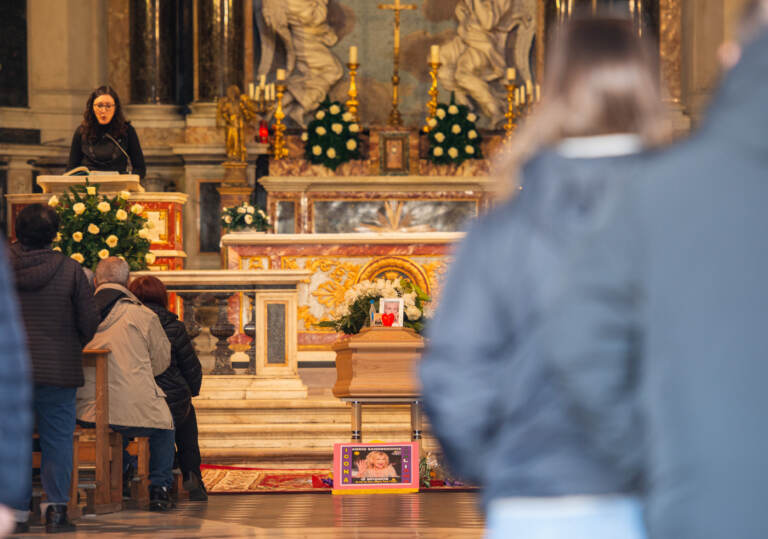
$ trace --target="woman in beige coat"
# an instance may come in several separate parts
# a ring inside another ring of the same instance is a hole
[[[95,270],[96,300],[102,320],[94,337],[86,348],[110,350],[108,367],[109,405],[109,421],[111,428],[127,437],[147,436],[150,443],[150,510],[167,510],[171,505],[168,493],[172,482],[172,470],[175,447],[173,420],[162,390],[157,385],[154,378],[170,365],[170,345],[158,317],[147,308],[126,288],[129,272],[128,264],[115,256],[101,261]],[[85,373],[86,385],[77,392],[77,418],[82,422],[92,423],[94,419],[95,397],[94,372],[88,368]]]

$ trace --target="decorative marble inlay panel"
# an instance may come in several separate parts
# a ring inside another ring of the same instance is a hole
[[[295,209],[296,205],[295,201],[278,201],[276,204],[276,233],[296,233],[295,220]]]
[[[372,201],[315,201],[313,209],[314,233],[384,232],[402,231],[407,232],[419,231],[423,232],[434,231],[461,231],[469,219],[477,215],[477,201],[384,200]]]
[[[267,350],[267,364],[282,364],[286,363],[286,340],[285,336],[286,324],[286,305],[283,303],[267,303],[267,325],[268,329]]]

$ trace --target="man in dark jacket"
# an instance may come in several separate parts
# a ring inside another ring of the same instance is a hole
[[[644,450],[647,488],[647,522],[653,539],[762,539],[768,532],[768,514],[764,506],[765,486],[768,482],[768,429],[764,414],[768,407],[768,332],[765,327],[768,316],[768,250],[764,244],[768,224],[768,58],[768,31],[764,29],[745,49],[740,63],[728,74],[699,133],[649,166],[646,180],[628,184],[609,221],[578,258],[572,272],[572,290],[552,313],[557,314],[541,341],[553,368],[562,374],[563,392],[578,402],[597,444],[605,454],[621,459],[640,424],[628,403],[628,388],[639,387],[639,413],[647,433]]]
[[[30,502],[28,498],[31,476],[31,451],[33,419],[32,414],[32,386],[22,325],[12,280],[6,259],[5,245],[0,243],[0,538],[12,531],[16,520],[9,508],[24,506]]]
[[[66,512],[72,473],[72,450],[75,425],[75,396],[78,387],[83,385],[82,354],[83,346],[93,337],[99,321],[92,289],[81,266],[73,260],[50,248],[60,224],[58,217],[52,207],[34,204],[22,209],[14,223],[18,241],[9,249],[27,338],[33,374],[34,388],[34,408],[42,455],[41,478],[49,505],[46,511],[46,528],[48,532],[71,531],[75,526],[69,522]],[[17,516],[21,530],[25,528],[29,500],[31,496],[31,489],[27,492],[26,501],[16,507],[20,512]]]

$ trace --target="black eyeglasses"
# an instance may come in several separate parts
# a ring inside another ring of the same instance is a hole
[[[101,103],[99,104],[94,104],[94,108],[97,108],[103,110],[109,110],[115,108],[115,104],[111,104]]]

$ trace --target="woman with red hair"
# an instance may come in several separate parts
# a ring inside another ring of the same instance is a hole
[[[158,316],[171,344],[171,363],[168,369],[155,378],[157,383],[166,394],[166,400],[173,416],[176,432],[177,459],[184,478],[183,486],[189,491],[191,501],[207,501],[207,494],[200,471],[201,458],[198,442],[198,433],[196,415],[190,399],[199,394],[202,378],[202,371],[200,362],[183,324],[176,315],[167,309],[167,291],[163,282],[153,276],[142,276],[133,280],[128,287],[133,294]]]

